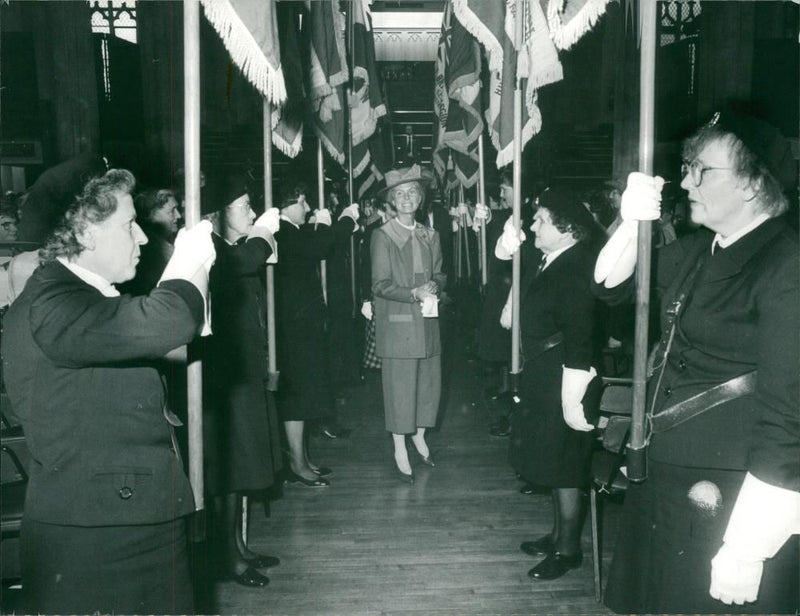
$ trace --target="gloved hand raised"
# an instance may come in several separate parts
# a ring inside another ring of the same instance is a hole
[[[474,217],[476,221],[484,220],[488,223],[491,219],[491,211],[489,207],[481,203],[477,203],[475,207],[475,213]]]
[[[657,220],[660,216],[661,191],[665,181],[659,176],[654,177],[640,172],[633,172],[628,175],[627,185],[621,197],[620,215],[623,221],[642,221]]]
[[[373,313],[372,302],[368,301],[363,301],[360,311],[361,313],[366,319],[371,321],[373,318]]]
[[[330,211],[326,208],[322,208],[315,211],[311,217],[309,221],[315,225],[320,224],[328,226],[331,226],[332,222]]]
[[[178,233],[175,240],[173,253],[162,275],[160,280],[182,279],[194,282],[194,278],[201,269],[207,278],[207,276],[216,257],[215,249],[211,238],[212,226],[209,221],[203,220],[191,229],[182,228]]]
[[[273,235],[278,232],[280,225],[280,210],[274,207],[267,210],[256,219],[252,227],[259,227],[264,228],[269,231],[269,233]]]
[[[562,370],[562,387],[561,391],[562,413],[565,421],[569,427],[577,431],[590,431],[595,428],[586,421],[582,401],[589,383],[597,375],[596,370],[592,367],[587,371],[564,366]]]
[[[359,205],[356,203],[354,203],[349,206],[343,209],[341,213],[338,218],[340,220],[344,217],[348,217],[357,223],[359,216]]]
[[[503,232],[498,241],[495,248],[495,256],[502,260],[509,260],[517,251],[526,238],[524,231],[521,228],[518,232],[514,227],[513,218],[509,218],[505,223]]]

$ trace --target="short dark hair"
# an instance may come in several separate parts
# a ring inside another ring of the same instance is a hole
[[[151,221],[154,213],[163,207],[171,198],[176,199],[175,192],[171,189],[149,189],[138,194],[134,201],[137,217],[143,221]]]
[[[300,196],[308,196],[308,187],[306,183],[301,181],[299,181],[292,183],[287,183],[285,188],[280,191],[275,205],[280,209],[290,206],[297,202]]]
[[[550,214],[552,224],[562,233],[569,233],[577,242],[589,242],[595,239],[598,227],[588,208],[583,202],[577,190],[571,187],[559,185],[547,189],[537,198],[536,207],[546,209]]]
[[[40,262],[52,261],[57,257],[74,258],[84,251],[85,247],[79,238],[89,225],[101,223],[115,213],[118,206],[118,202],[115,193],[131,194],[135,187],[136,182],[132,173],[124,169],[111,169],[101,176],[88,181],[81,192],[69,207],[39,253]]]

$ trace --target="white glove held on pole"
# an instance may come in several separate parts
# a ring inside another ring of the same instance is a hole
[[[322,208],[315,211],[310,220],[313,224],[322,224],[327,226],[331,226],[332,222],[330,211],[326,208]]]
[[[711,580],[709,595],[727,604],[740,604],[757,600],[764,560],[773,557],[791,535],[800,532],[800,493],[765,483],[748,472],[744,480],[729,520],[721,548],[711,562]]]
[[[373,312],[372,303],[369,301],[363,301],[360,311],[361,313],[366,319],[371,321],[373,318]]]
[[[517,251],[526,238],[524,231],[521,229],[518,231],[514,228],[513,219],[509,218],[504,225],[504,229],[495,247],[495,255],[498,259],[505,260],[509,260]]]
[[[657,220],[660,216],[661,191],[664,183],[664,179],[658,176],[653,177],[639,172],[634,172],[628,175],[627,187],[623,193],[620,210],[622,222],[600,252],[595,266],[594,277],[595,281],[603,284],[608,288],[613,288],[630,277],[635,269],[637,255],[638,221]]]
[[[512,326],[512,290],[510,289],[507,299],[501,312],[500,321],[500,325],[505,329],[510,330]]]
[[[253,225],[254,228],[258,227],[265,228],[269,233],[273,235],[277,233],[280,227],[280,210],[277,208],[271,208],[267,210],[256,219]]]
[[[203,298],[205,319],[201,335],[206,336],[211,334],[208,295],[208,282],[209,272],[216,258],[216,252],[211,238],[212,226],[209,221],[203,220],[191,229],[182,228],[178,233],[175,240],[173,253],[162,274],[159,283],[166,280],[183,279],[193,284],[200,292]]]
[[[568,426],[577,431],[590,431],[595,428],[586,421],[582,401],[589,383],[597,374],[595,368],[591,367],[588,371],[563,366],[562,371],[562,381],[561,396],[563,417]]]
[[[478,203],[475,207],[475,213],[472,226],[473,230],[477,233],[480,232],[482,221],[487,224],[491,219],[491,210],[486,206],[482,204]]]
[[[344,217],[348,217],[357,223],[359,216],[359,206],[357,203],[353,203],[342,211],[338,219],[340,220]]]

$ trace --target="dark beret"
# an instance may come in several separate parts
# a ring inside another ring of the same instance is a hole
[[[589,210],[582,202],[580,193],[572,187],[563,185],[556,185],[547,188],[537,199],[536,207],[545,208],[562,221],[570,225],[583,228],[589,231],[595,229],[596,223]]]
[[[224,209],[234,201],[246,194],[251,195],[252,181],[245,173],[231,172],[226,174],[221,174],[207,179],[206,184],[201,191],[201,215],[204,216]]]
[[[797,163],[793,157],[790,145],[777,128],[766,122],[734,107],[728,107],[714,115],[709,124],[716,125],[723,131],[735,135],[756,157],[769,171],[780,184],[784,190],[789,190],[796,186]]]

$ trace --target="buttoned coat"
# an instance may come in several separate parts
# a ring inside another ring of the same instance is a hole
[[[442,270],[442,253],[437,232],[417,222],[413,232],[419,241],[424,272],[415,278],[413,260],[413,242],[394,228],[398,224],[393,218],[373,232],[371,241],[372,289],[374,300],[374,317],[376,325],[376,344],[378,356],[389,358],[419,358],[430,357],[441,353],[438,318],[423,318],[419,302],[412,297],[412,289],[430,280],[435,281],[441,291],[445,287],[446,277]]]
[[[169,521],[189,513],[195,508],[190,485],[171,442],[170,427],[164,415],[164,386],[153,361],[194,338],[203,322],[203,297],[193,285],[183,280],[165,281],[147,296],[105,297],[56,261],[38,267],[5,316],[2,346],[4,376],[13,411],[23,426],[31,457],[24,516],[40,522],[63,525],[92,526],[148,524]]]
[[[281,466],[280,429],[275,409],[267,397],[268,358],[264,275],[266,260],[273,253],[267,241],[259,236],[232,245],[216,234],[212,234],[217,257],[210,273],[210,282],[213,334],[206,342],[205,367],[213,421],[205,430],[209,443],[207,471],[210,492],[215,494],[264,489],[272,485]]]
[[[307,420],[333,414],[333,396],[327,350],[327,331],[328,311],[323,294],[319,270],[321,260],[325,259],[336,244],[343,244],[353,232],[355,224],[351,218],[344,217],[329,227],[322,225],[304,225],[298,228],[284,219],[276,236],[279,259],[276,269],[276,303],[278,358],[280,374],[279,396],[282,420]]]

